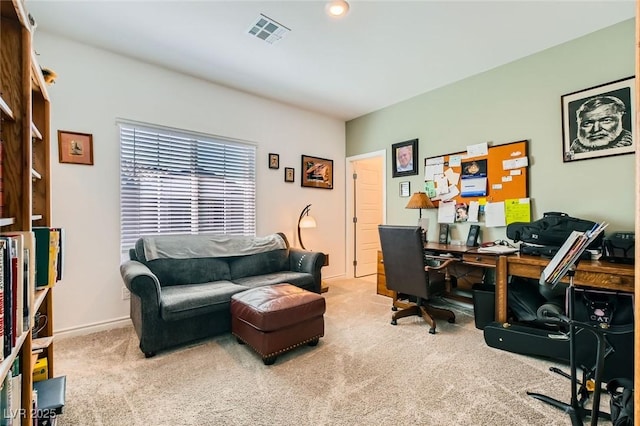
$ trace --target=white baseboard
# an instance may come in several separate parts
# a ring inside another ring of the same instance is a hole
[[[119,328],[132,325],[129,316],[110,320],[63,329],[53,331],[57,339],[60,339],[70,337],[74,337],[112,329]],[[329,281],[337,279],[344,278],[346,274],[337,274],[323,279]]]
[[[58,330],[53,330],[57,340],[69,337],[74,337],[93,333],[132,325],[129,317],[123,317],[110,320],[74,327]]]

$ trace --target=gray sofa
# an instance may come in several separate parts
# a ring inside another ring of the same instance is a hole
[[[140,238],[129,252],[130,260],[123,263],[120,268],[122,278],[131,295],[130,306],[130,316],[140,341],[140,348],[147,358],[153,355],[158,351],[189,342],[230,331],[230,301],[233,294],[260,286],[288,283],[316,293],[321,293],[321,269],[325,260],[324,253],[307,251],[290,247],[284,234],[279,233],[263,237],[247,237],[209,234],[161,236]]]

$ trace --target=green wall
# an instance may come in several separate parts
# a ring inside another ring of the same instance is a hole
[[[525,139],[529,141],[529,193],[532,203],[532,219],[537,219],[546,211],[562,211],[577,217],[611,223],[608,230],[634,230],[634,154],[562,163],[561,95],[570,93],[634,75],[635,59],[635,20],[631,19],[588,35],[374,112],[348,122],[346,128],[346,157],[387,149],[387,224],[417,224],[417,212],[403,208],[408,199],[399,197],[398,186],[400,180],[410,180],[412,193],[422,187],[423,158],[465,150],[467,145],[485,142],[495,145]],[[419,137],[420,174],[409,178],[391,178],[391,144]],[[506,230],[502,227],[483,230],[484,241],[503,237]],[[466,239],[467,225],[459,224],[452,230],[452,239]],[[431,222],[429,232],[432,240],[436,234],[436,211],[426,211]]]

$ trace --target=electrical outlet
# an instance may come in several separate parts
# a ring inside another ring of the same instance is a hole
[[[126,300],[130,299],[130,294],[129,290],[125,287],[123,286],[121,290],[122,295],[121,293],[122,300]]]

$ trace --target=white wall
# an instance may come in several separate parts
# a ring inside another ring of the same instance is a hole
[[[634,154],[562,163],[561,96],[570,93],[634,75],[635,65],[635,20],[631,19],[594,33],[388,107],[348,122],[346,154],[350,156],[387,149],[387,171],[393,158],[389,151],[393,143],[419,138],[420,165],[425,158],[465,150],[467,145],[483,142],[498,144],[527,139],[529,143],[529,194],[532,200],[532,219],[539,219],[544,212],[559,211],[594,221],[608,221],[611,225],[607,231],[634,230],[635,195]],[[400,179],[387,174],[387,192],[388,224],[415,224],[416,212],[405,208],[407,200],[399,197],[398,184],[399,180],[410,180],[412,192],[425,186],[421,166],[419,175]],[[483,228],[484,241],[504,238],[506,227]],[[456,224],[453,228],[453,238],[465,241],[469,225]],[[436,235],[437,215],[435,210],[428,210],[424,213],[430,218],[430,235]],[[634,129],[636,142],[640,129]]]
[[[91,330],[107,327],[115,321],[129,318],[129,303],[121,299],[119,197],[119,144],[116,119],[121,118],[249,141],[257,143],[257,235],[264,235],[275,232],[284,232],[292,245],[297,245],[296,225],[299,213],[306,204],[312,203],[312,212],[318,223],[318,229],[303,230],[306,248],[330,254],[330,265],[323,269],[323,277],[342,276],[345,270],[344,183],[344,166],[345,124],[341,121],[233,90],[43,32],[37,31],[34,42],[40,65],[55,70],[59,77],[49,89],[52,105],[52,224],[66,229],[65,277],[54,290],[55,331],[70,331],[91,326]],[[94,166],[58,164],[57,130],[67,130],[94,134]],[[311,155],[334,160],[334,190],[300,187],[301,154]],[[269,152],[280,154],[280,170],[267,169]],[[284,167],[295,167],[295,183],[284,183]]]

